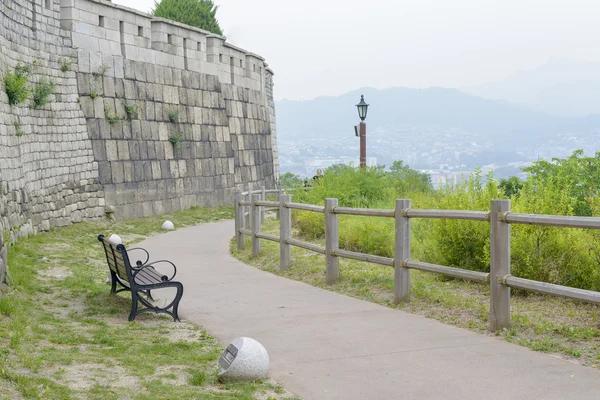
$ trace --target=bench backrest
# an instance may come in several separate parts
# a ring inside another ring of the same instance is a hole
[[[104,235],[99,235],[98,239],[103,245],[105,252],[108,265],[111,271],[117,275],[122,281],[131,282],[131,276],[132,272],[130,263],[125,246],[121,244],[116,245],[108,240]]]

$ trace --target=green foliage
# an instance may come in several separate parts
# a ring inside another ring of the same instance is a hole
[[[224,34],[216,18],[216,13],[219,6],[215,6],[212,0],[156,0],[153,15],[196,27],[219,35]]]
[[[106,104],[105,109],[105,117],[109,123],[110,125],[118,123],[122,120],[121,119],[115,111],[114,113],[113,108]]]
[[[313,191],[296,191],[293,196],[294,201],[322,205],[325,198],[338,198],[340,206],[352,207],[393,209],[395,198],[408,198],[412,200],[412,207],[420,209],[440,209],[489,211],[490,201],[495,199],[510,198],[512,212],[557,215],[583,215],[600,216],[600,198],[596,182],[600,168],[600,153],[593,157],[584,157],[580,151],[567,158],[538,162],[525,169],[530,173],[529,179],[523,183],[515,177],[497,182],[490,172],[486,177],[479,169],[461,182],[433,190],[428,182],[415,171],[408,170],[401,162],[395,162],[388,174],[380,167],[362,169],[346,166],[335,166],[326,170],[324,176],[315,182]],[[595,231],[525,225],[513,225],[511,237],[511,271],[517,277],[592,290],[600,290],[600,232]],[[414,259],[449,266],[488,272],[490,267],[490,239],[489,224],[475,221],[439,219],[413,219],[412,224],[411,254]],[[392,219],[348,216],[341,215],[339,228],[340,248],[393,258],[394,226]],[[293,222],[300,235],[309,240],[321,240],[324,236],[324,221],[322,213],[294,212]]]
[[[176,109],[172,109],[168,110],[168,116],[169,120],[171,123],[175,123],[179,122],[179,114],[180,112],[178,108],[174,108]]]
[[[281,185],[285,188],[287,189],[291,189],[301,187],[305,186],[304,185],[304,180],[300,177],[297,175],[287,172],[280,176]]]
[[[306,192],[299,192],[295,195],[295,199],[314,204],[322,204],[325,198],[330,197],[338,198],[340,206],[353,207],[378,207],[384,205],[391,207],[395,198],[400,198],[410,192],[428,192],[432,190],[430,182],[421,177],[419,172],[408,168],[402,172],[398,170],[387,173],[382,166],[362,168],[339,164],[326,169],[323,176],[313,182],[314,189]]]
[[[90,98],[93,100],[97,98],[98,97],[98,93],[94,91],[91,91],[90,94]]]
[[[55,83],[51,80],[49,80],[45,77],[41,77],[38,82],[34,86],[33,93],[32,106],[35,110],[41,108],[49,102],[49,97],[53,92],[55,87]]]
[[[10,105],[17,105],[23,103],[29,97],[31,90],[29,86],[29,78],[31,71],[31,66],[18,63],[14,70],[5,73],[3,81],[6,94]]]
[[[515,176],[511,176],[510,178],[504,179],[500,179],[499,184],[499,188],[501,189],[505,196],[509,198],[518,195],[523,187],[523,182],[519,178]]]
[[[20,121],[15,121],[13,125],[14,125],[15,129],[15,135],[19,137],[24,135],[24,130],[22,129],[22,125]]]
[[[126,104],[125,106],[125,110],[127,117],[129,120],[139,118],[139,116],[141,112],[141,106],[137,103],[133,104]]]
[[[183,135],[179,132],[178,132],[171,135],[168,140],[173,146],[174,150],[178,150],[180,148]]]
[[[551,162],[541,160],[534,163],[530,166],[522,169],[526,172],[530,174],[534,182],[542,186],[547,185],[550,181],[554,182],[559,186],[567,189],[570,196],[575,199],[574,210],[574,215],[583,216],[592,216],[592,211],[589,201],[589,197],[595,197],[600,186],[600,152],[597,152],[594,157],[585,157],[582,150],[576,150],[568,157],[563,159],[553,158]]]
[[[70,71],[73,61],[72,59],[68,59],[64,58],[66,59],[61,59],[61,71],[64,73]]]

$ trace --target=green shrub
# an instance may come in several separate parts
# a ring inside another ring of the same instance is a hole
[[[324,214],[306,211],[293,210],[292,215],[292,219],[300,234],[304,239],[311,240],[323,238],[325,233],[325,221]]]
[[[109,123],[110,125],[118,123],[122,120],[121,119],[115,111],[114,113],[113,108],[106,104],[105,109],[105,117]]]
[[[578,191],[577,178],[585,171],[580,168],[571,168],[576,174],[536,174],[520,184],[518,190],[506,191],[506,185],[501,187],[491,174],[485,176],[478,170],[458,184],[453,184],[434,190],[417,175],[404,171],[402,177],[397,173],[387,173],[381,167],[362,169],[344,166],[336,166],[325,171],[324,176],[315,182],[313,191],[294,191],[293,201],[323,205],[325,198],[338,198],[340,206],[393,209],[396,198],[410,198],[414,209],[440,209],[489,211],[491,200],[504,198],[510,194],[512,212],[558,215],[576,215],[583,210],[591,215],[600,216],[600,190]],[[522,278],[592,290],[600,290],[600,231],[546,227],[514,224],[511,235],[511,273]],[[487,272],[490,268],[490,226],[486,222],[441,219],[412,219],[411,224],[411,255],[413,259],[449,266]],[[340,215],[339,233],[340,247],[347,250],[394,258],[394,219]],[[298,234],[306,240],[318,240],[324,237],[324,214],[293,211],[293,224]]]
[[[126,104],[125,107],[125,111],[128,119],[131,120],[131,119],[138,118],[141,110],[140,111],[140,106],[137,104]]]
[[[183,136],[180,131],[171,135],[168,140],[173,145],[173,149],[177,151],[180,147]]]
[[[61,71],[64,73],[70,71],[71,67],[73,62],[72,59],[61,59],[60,64],[61,62]]]
[[[6,94],[10,105],[17,105],[23,103],[29,96],[31,90],[29,86],[29,77],[31,70],[31,66],[25,65],[19,63],[14,69],[13,71],[5,73],[3,81]]]
[[[33,93],[32,106],[34,109],[38,109],[46,105],[49,101],[49,99],[55,88],[55,83],[45,77],[41,77],[38,82],[34,86]]]
[[[179,109],[172,109],[168,111],[168,116],[169,120],[171,123],[175,123],[179,122]]]
[[[24,130],[22,129],[22,125],[20,121],[16,121],[14,122],[15,132],[16,136],[20,137],[24,135]]]

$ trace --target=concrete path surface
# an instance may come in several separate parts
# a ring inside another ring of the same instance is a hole
[[[540,399],[600,399],[600,372],[565,360],[510,344],[500,339],[484,336],[422,317],[341,295],[267,273],[238,261],[229,255],[229,240],[234,234],[234,222],[227,221],[186,228],[148,239],[140,245],[149,250],[152,259],[165,258],[173,261],[178,267],[178,280],[184,283],[185,290],[181,307],[181,317],[200,325],[224,344],[239,336],[253,337],[268,349],[271,360],[270,376],[303,399],[377,400],[382,399],[525,399],[529,400]]]

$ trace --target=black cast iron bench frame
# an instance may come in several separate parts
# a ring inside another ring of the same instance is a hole
[[[103,245],[111,277],[111,293],[117,293],[130,290],[132,297],[132,303],[129,321],[133,321],[137,315],[143,312],[165,313],[173,317],[175,321],[180,321],[178,314],[178,306],[183,294],[183,285],[179,282],[171,280],[176,276],[176,266],[168,260],[160,260],[148,263],[150,257],[148,251],[142,248],[136,248],[126,249],[123,244],[115,245],[102,235],[98,235],[98,239]],[[164,307],[159,307],[151,303],[153,299],[150,291],[164,288],[177,288],[177,293],[173,301]],[[153,266],[160,263],[169,263],[173,269],[173,274],[170,278],[156,270]],[[130,261],[129,252],[140,251],[145,253],[146,261],[137,260],[134,267]],[[142,303],[145,308],[138,309],[138,303]],[[122,288],[117,290],[117,284]]]

